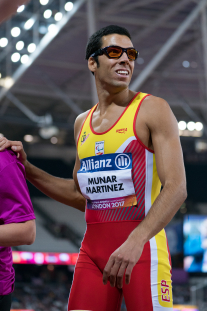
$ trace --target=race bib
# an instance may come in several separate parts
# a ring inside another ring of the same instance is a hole
[[[87,200],[87,209],[106,209],[126,207],[128,206],[137,205],[137,202],[132,177],[132,157],[131,153],[116,153],[114,154],[106,154],[85,158],[81,160],[81,166],[77,174],[79,184],[82,194]]]

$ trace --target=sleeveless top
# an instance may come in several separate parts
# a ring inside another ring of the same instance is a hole
[[[92,127],[92,119],[93,113],[98,104],[93,107],[89,112],[85,120],[80,132],[77,144],[77,150],[81,165],[77,175],[80,188],[83,195],[87,200],[86,211],[86,223],[99,223],[115,221],[132,221],[143,220],[160,192],[161,186],[157,171],[154,152],[143,144],[137,135],[135,126],[138,113],[142,102],[149,94],[139,92],[129,103],[122,114],[112,127],[106,131],[101,133],[95,132]]]

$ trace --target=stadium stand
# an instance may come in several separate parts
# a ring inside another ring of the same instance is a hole
[[[33,245],[24,245],[17,247],[17,249],[22,251],[39,252],[65,252],[70,253],[76,252],[78,251],[78,247],[68,240],[61,238],[54,237],[48,230],[44,228],[44,219],[40,216],[38,212],[35,211],[36,219],[36,224],[37,230],[36,239]]]
[[[47,215],[55,221],[59,222],[60,223],[65,224],[74,230],[75,232],[83,237],[86,227],[85,217],[84,213],[80,212],[80,211],[55,201],[48,198],[33,198],[33,200],[32,200],[34,204],[39,206]]]

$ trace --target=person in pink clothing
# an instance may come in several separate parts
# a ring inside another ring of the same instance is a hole
[[[35,239],[36,233],[35,216],[25,178],[25,171],[24,167],[17,158],[15,153],[10,150],[5,150],[0,153],[0,310],[5,311],[9,311],[11,307],[11,294],[14,289],[15,274],[13,266],[12,255],[12,251],[11,247],[25,244],[29,245],[33,243]]]

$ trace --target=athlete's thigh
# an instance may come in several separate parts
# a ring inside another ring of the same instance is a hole
[[[73,282],[70,293],[68,306],[68,310],[81,310],[104,311],[120,311],[122,298],[122,291],[116,288],[112,288],[108,282],[105,286],[102,281],[102,275],[101,271],[97,268],[88,264],[85,264],[85,268],[82,263],[81,268],[80,265],[75,269]]]
[[[151,290],[150,271],[150,257],[149,246],[145,245],[142,255],[138,263],[134,267],[131,276],[130,282],[127,286],[124,281],[123,292],[126,305],[128,311],[132,311],[136,310],[143,311],[153,311],[152,304]]]
[[[168,249],[166,236],[163,229],[160,233],[153,238],[146,244],[144,248],[143,253],[139,261],[135,266],[132,272],[131,280],[129,285],[124,284],[123,291],[127,308],[127,311],[132,311],[136,310],[143,311],[169,311],[173,310],[172,303],[171,269],[169,253]]]

